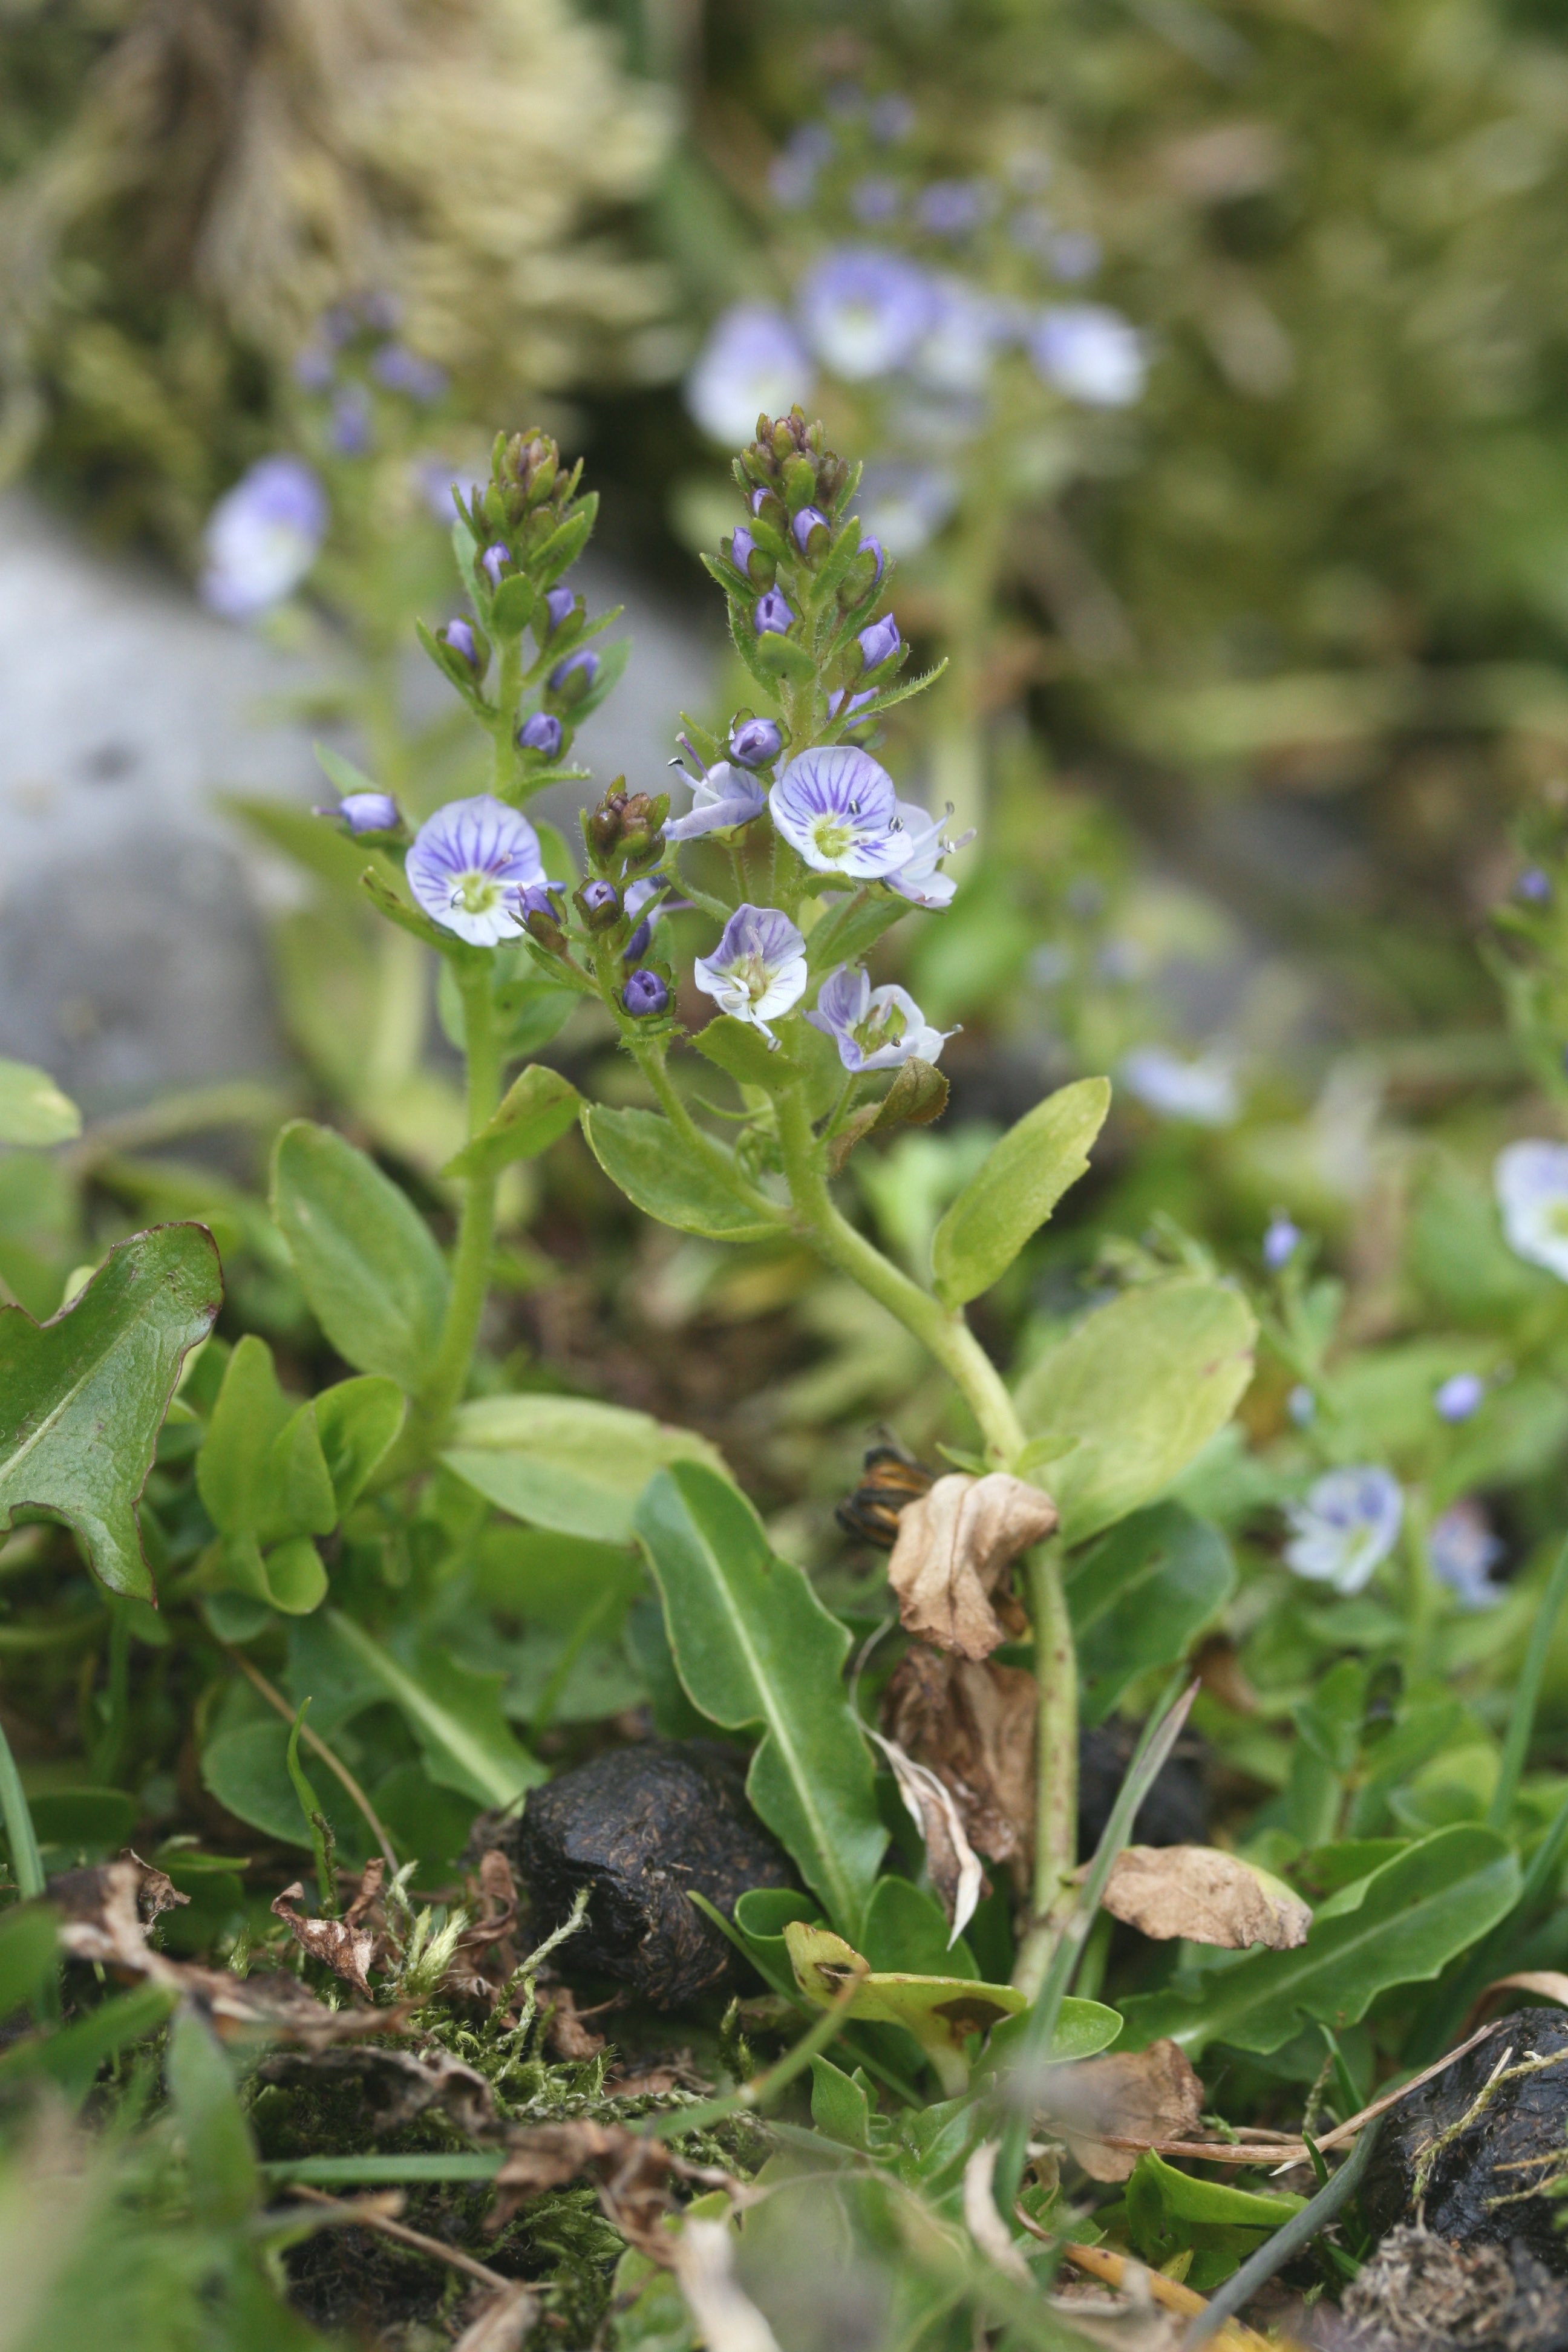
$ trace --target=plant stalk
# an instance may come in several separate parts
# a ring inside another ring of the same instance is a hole
[[[1037,1811],[1032,1923],[1020,1952],[1013,1981],[1033,2000],[1039,1992],[1057,1940],[1063,1909],[1074,1900],[1072,1875],[1077,1862],[1078,1703],[1076,1655],[1063,1583],[1059,1541],[1056,1538],[1036,1548],[1028,1558],[1029,1608],[1035,1633],[1035,1665],[1038,1692],[1037,1742]]]

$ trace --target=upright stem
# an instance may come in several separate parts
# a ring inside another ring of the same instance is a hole
[[[1032,1922],[1015,1969],[1015,1982],[1032,1999],[1037,1996],[1073,1895],[1072,1874],[1077,1861],[1078,1753],[1078,1700],[1076,1654],[1063,1584],[1058,1541],[1054,1538],[1036,1548],[1028,1558],[1029,1603],[1035,1636],[1035,1666],[1037,1683],[1037,1810]]]
[[[514,637],[501,643],[497,695],[497,716],[493,728],[492,791],[496,796],[504,799],[515,768],[517,753],[513,739],[513,722],[523,679],[520,641]]]

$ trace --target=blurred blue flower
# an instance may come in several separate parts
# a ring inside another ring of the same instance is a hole
[[[1263,1237],[1262,1255],[1265,1266],[1271,1272],[1280,1272],[1295,1255],[1302,1238],[1300,1231],[1287,1215],[1279,1212],[1271,1220]]]
[[[809,273],[800,290],[798,314],[808,346],[822,363],[848,382],[867,381],[905,366],[932,325],[937,306],[934,288],[926,273],[904,256],[879,247],[845,247],[827,256]]]
[[[908,137],[915,127],[917,116],[913,104],[901,94],[889,93],[872,102],[868,114],[868,124],[873,137],[884,144],[896,144]]]
[[[763,786],[742,766],[720,761],[694,782],[692,807],[685,815],[665,824],[666,839],[680,842],[749,824],[762,814],[766,803]]]
[[[897,799],[891,779],[868,751],[843,745],[814,748],[793,758],[782,771],[769,795],[774,825],[811,868],[867,879],[889,876],[910,860],[910,842],[899,822]]]
[[[492,946],[521,932],[520,892],[542,887],[546,882],[537,835],[522,814],[487,793],[442,806],[419,829],[406,856],[407,881],[416,901],[432,920],[475,945]]]
[[[1069,398],[1088,406],[1115,407],[1135,403],[1143,391],[1148,368],[1142,336],[1120,313],[1101,304],[1084,304],[1049,309],[1042,316],[1030,341],[1030,355],[1043,380]]]
[[[1050,265],[1057,278],[1066,283],[1079,283],[1095,275],[1100,268],[1102,257],[1100,241],[1088,231],[1064,230],[1050,237],[1047,250]]]
[[[942,829],[955,813],[950,802],[941,818],[933,817],[920,804],[898,801],[897,813],[910,847],[905,864],[887,877],[893,889],[917,906],[933,910],[948,907],[955,895],[956,883],[940,869],[940,861],[973,840],[977,828],[971,827],[956,836],[947,837]]]
[[[978,394],[986,383],[997,348],[1005,339],[1005,315],[997,303],[958,280],[942,279],[934,282],[935,303],[931,324],[914,354],[913,367],[920,381],[936,391],[956,396]]]
[[[1215,1128],[1229,1125],[1239,1116],[1240,1105],[1234,1069],[1227,1058],[1215,1054],[1188,1061],[1164,1046],[1152,1045],[1133,1049],[1122,1058],[1119,1073],[1121,1083],[1146,1107],[1164,1116]]]
[[[349,383],[333,395],[327,431],[329,445],[335,455],[345,457],[363,456],[369,452],[374,439],[372,412],[369,396],[362,383]]]
[[[286,453],[259,459],[214,507],[205,530],[205,565],[198,585],[204,601],[223,617],[238,620],[255,617],[282,602],[307,575],[324,541],[330,519],[329,499],[317,476],[302,459]]]
[[[957,486],[951,473],[942,468],[896,461],[868,465],[859,488],[863,521],[889,556],[898,559],[917,554],[943,528],[957,502]]]
[[[1568,1281],[1568,1146],[1540,1139],[1523,1139],[1503,1149],[1494,1163],[1494,1183],[1507,1244],[1520,1256],[1553,1273],[1561,1280]]]
[[[1331,1471],[1315,1481],[1303,1502],[1289,1507],[1286,1514],[1293,1531],[1283,1553],[1287,1566],[1304,1579],[1331,1584],[1344,1596],[1360,1591],[1395,1543],[1403,1517],[1403,1494],[1397,1481],[1383,1467],[1362,1465]]]
[[[1450,1423],[1459,1423],[1472,1417],[1485,1401],[1487,1383],[1481,1376],[1472,1371],[1462,1371],[1450,1376],[1440,1384],[1434,1397],[1435,1410],[1442,1420]]]
[[[1287,1412],[1293,1423],[1299,1427],[1310,1426],[1317,1415],[1317,1400],[1310,1387],[1303,1383],[1298,1383],[1291,1388],[1287,1398]]]
[[[1522,870],[1517,877],[1513,887],[1516,897],[1527,903],[1542,904],[1549,902],[1552,895],[1551,878],[1540,866],[1531,866]]]
[[[902,205],[902,194],[898,182],[884,174],[870,174],[855,184],[849,194],[850,207],[858,221],[867,227],[885,226],[897,218]]]
[[[982,181],[952,179],[933,182],[921,191],[916,208],[918,221],[930,234],[954,240],[969,236],[983,224],[991,207],[990,191]]]
[[[1428,1538],[1428,1555],[1435,1575],[1456,1594],[1463,1608],[1473,1612],[1495,1606],[1504,1598],[1503,1591],[1491,1581],[1490,1570],[1504,1555],[1505,1547],[1494,1533],[1480,1504],[1467,1496],[1455,1502],[1433,1523]]]
[[[821,983],[816,1009],[806,1013],[806,1021],[835,1041],[843,1067],[853,1074],[896,1067],[911,1058],[935,1063],[948,1034],[931,1026],[909,992],[895,984],[872,988],[865,968],[843,963],[833,970]]]
[[[742,303],[724,312],[717,321],[685,383],[686,405],[700,427],[715,440],[728,446],[751,441],[760,415],[778,415],[808,395],[814,373],[809,358],[789,320],[777,309],[763,303]]]
[[[318,814],[333,814],[346,824],[353,834],[395,830],[401,821],[396,803],[391,795],[374,790],[347,794],[342,798],[333,810],[317,810]]]
[[[824,123],[809,122],[798,126],[769,168],[769,188],[775,203],[786,209],[801,209],[811,201],[818,173],[836,152],[833,135]]]
[[[792,1010],[804,993],[808,981],[804,938],[795,924],[779,910],[744,903],[730,918],[711,956],[695,961],[693,975],[697,986],[715,1000],[721,1011],[757,1027],[771,1045],[777,1045],[768,1023]]]
[[[441,398],[448,383],[445,371],[437,363],[416,354],[399,342],[391,341],[380,346],[370,361],[371,372],[384,388],[425,405]]]
[[[304,347],[297,355],[293,364],[293,376],[300,390],[320,394],[329,389],[334,380],[335,367],[331,351],[320,344],[311,344]]]

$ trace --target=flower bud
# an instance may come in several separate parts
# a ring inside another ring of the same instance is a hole
[[[817,468],[809,457],[798,454],[791,457],[783,467],[783,485],[786,502],[793,511],[803,509],[815,498],[817,488]]]
[[[795,617],[794,611],[781,592],[775,586],[759,599],[753,609],[752,619],[754,633],[760,636],[768,634],[786,635]]]
[[[752,717],[736,720],[730,732],[728,747],[731,758],[740,765],[752,771],[765,766],[777,758],[783,743],[782,730],[776,721],[767,719]]]
[[[569,587],[559,585],[547,592],[542,601],[542,609],[535,616],[535,635],[542,639],[556,632],[575,611],[578,599]]]
[[[341,799],[334,814],[355,835],[398,830],[402,821],[395,801],[390,794],[373,791],[351,793]]]
[[[830,536],[830,528],[827,518],[817,506],[808,505],[795,515],[791,527],[795,541],[802,555],[816,561],[826,550]]]
[[[738,571],[759,587],[771,587],[775,576],[775,565],[772,558],[756,545],[752,533],[744,527],[738,527],[732,534],[726,551],[731,562]]]
[[[583,884],[574,895],[575,903],[588,929],[593,932],[605,931],[621,919],[622,908],[619,894],[611,883],[602,877],[591,877]]]
[[[593,811],[584,816],[584,829],[589,848],[599,857],[606,859],[618,845],[622,837],[624,818],[629,797],[618,783],[607,790]]]
[[[479,566],[489,579],[492,591],[499,587],[502,575],[512,568],[513,560],[510,550],[504,542],[496,541],[485,549],[479,559]]]
[[[856,562],[858,566],[868,553],[874,558],[874,571],[871,576],[871,585],[879,586],[884,577],[886,563],[885,552],[881,543],[874,535],[863,532],[858,548]]]
[[[519,888],[514,896],[517,909],[530,936],[549,952],[563,953],[567,944],[558,910],[546,887],[533,885]]]
[[[897,622],[891,614],[886,614],[859,632],[858,641],[866,668],[872,671],[892,658],[900,651],[901,642]]]
[[[590,648],[584,647],[569,655],[549,674],[548,684],[552,692],[571,702],[579,702],[586,698],[596,680],[600,666],[598,656]]]
[[[668,985],[658,973],[644,968],[632,972],[623,990],[621,1001],[626,1011],[634,1018],[654,1017],[665,1013],[670,1002]]]
[[[495,482],[510,508],[515,503],[518,510],[541,505],[549,498],[559,472],[559,449],[552,438],[534,429],[499,438],[491,465]]]
[[[644,866],[661,854],[664,844],[662,827],[670,804],[668,793],[653,797],[639,792],[626,797],[621,814],[621,848],[627,866]]]
[[[516,740],[520,749],[539,754],[548,761],[559,757],[563,740],[563,732],[560,719],[552,714],[541,711],[534,714],[523,722],[517,731]]]
[[[436,633],[437,639],[479,677],[482,677],[489,660],[489,646],[468,620],[458,616]]]

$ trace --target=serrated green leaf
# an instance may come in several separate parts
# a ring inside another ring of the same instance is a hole
[[[732,1191],[709,1160],[694,1151],[662,1114],[643,1110],[612,1110],[595,1105],[584,1107],[582,1124],[589,1146],[605,1172],[637,1207],[662,1223],[686,1232],[736,1243],[769,1238],[779,1231],[783,1218],[763,1218],[738,1190]]]
[[[47,1072],[18,1061],[0,1057],[0,1144],[42,1148],[75,1139],[81,1133],[81,1113]]]
[[[1131,1514],[1075,1563],[1066,1587],[1079,1663],[1084,1721],[1103,1722],[1128,1685],[1139,1675],[1181,1659],[1195,1634],[1218,1613],[1235,1589],[1237,1575],[1228,1545],[1216,1528],[1173,1502]]]
[[[69,1307],[43,1325],[17,1306],[0,1307],[0,1532],[10,1527],[13,1510],[26,1506],[57,1515],[75,1530],[100,1580],[113,1591],[152,1601],[154,1584],[142,1549],[136,1507],[153,1464],[158,1433],[187,1352],[208,1335],[223,1299],[217,1251],[204,1226],[184,1223],[153,1228],[117,1245]]]
[[[823,1607],[802,1571],[774,1556],[750,1503],[726,1480],[698,1463],[681,1463],[661,1471],[651,1480],[634,1514],[635,1527],[658,1582],[678,1673],[692,1703],[711,1720],[731,1730],[762,1733],[746,1779],[749,1800],[835,1918],[859,1932],[888,1835],[877,1810],[872,1766],[841,1675],[851,1636]]]
[[[710,1061],[742,1085],[756,1085],[773,1092],[789,1085],[799,1076],[799,1069],[782,1050],[771,1048],[753,1024],[721,1013],[691,1035],[689,1042]]]
[[[442,1172],[448,1177],[489,1176],[517,1161],[539,1156],[576,1121],[582,1097],[569,1080],[547,1066],[535,1064],[523,1070],[510,1087],[492,1118],[448,1163]]]
[[[1320,1906],[1305,1943],[1291,1951],[1261,1951],[1211,1975],[1196,2000],[1171,1991],[1134,1997],[1124,2003],[1125,2026],[1120,2047],[1136,2051],[1166,2035],[1195,2057],[1215,2042],[1264,2055],[1280,2047],[1310,2019],[1341,2029],[1359,2021],[1377,1995],[1399,1985],[1433,1979],[1447,1962],[1505,1917],[1519,1897],[1521,1876],[1517,1857],[1500,1836],[1478,1826],[1461,1823],[1423,1839]]]
[[[584,1399],[540,1393],[476,1399],[458,1409],[443,1462],[454,1474],[513,1517],[562,1534],[624,1547],[634,1541],[633,1509],[654,1473],[675,1461],[700,1462],[722,1476],[726,1466],[715,1449],[695,1433],[663,1423],[637,1411]]]
[[[1227,1421],[1251,1379],[1256,1322],[1242,1294],[1209,1279],[1182,1277],[1130,1291],[1093,1314],[1034,1365],[1020,1385],[1016,1402],[1025,1431],[1079,1440],[1043,1481],[1058,1505],[1065,1541],[1075,1545],[1158,1497]]]
[[[936,1289],[948,1305],[962,1305],[989,1288],[1005,1273],[1026,1241],[1050,1215],[1061,1195],[1087,1171],[1089,1149],[1104,1122],[1111,1095],[1108,1079],[1088,1078],[1069,1085],[1046,1099],[1000,1138],[983,1164],[945,1213],[932,1239],[932,1265]]]
[[[271,1199],[274,1218],[283,1234],[311,1309],[338,1354],[358,1369],[391,1378],[407,1393],[416,1390],[437,1349],[449,1291],[446,1268],[426,1225],[405,1196],[364,1153],[328,1129],[300,1119],[283,1129],[275,1152]]]

